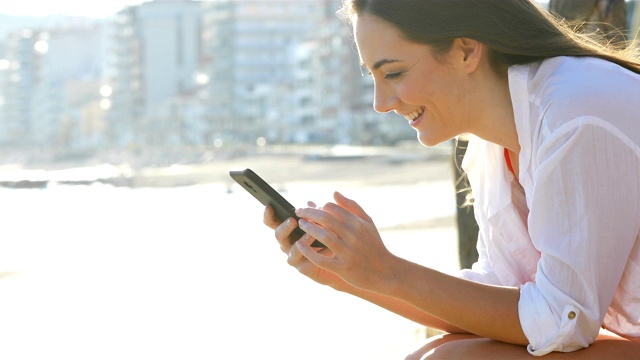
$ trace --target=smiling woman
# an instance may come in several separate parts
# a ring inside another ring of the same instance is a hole
[[[387,249],[374,222],[359,204],[336,192],[333,201],[317,208],[313,203],[295,213],[301,220],[276,221],[271,208],[265,209],[264,222],[273,229],[290,265],[316,282],[370,301],[423,325],[451,333],[431,340],[407,359],[457,359],[530,358],[531,354],[563,359],[633,358],[640,352],[640,267],[640,131],[636,128],[640,110],[631,104],[640,97],[640,59],[633,53],[603,45],[566,27],[532,0],[345,0],[342,15],[352,26],[362,65],[368,69],[374,81],[374,109],[379,112],[395,112],[410,122],[422,144],[431,146],[468,133],[470,140],[463,164],[474,194],[474,211],[479,226],[478,249],[480,261],[453,277],[395,256]],[[292,246],[287,239],[298,224],[306,234]],[[317,240],[328,248],[318,250],[308,245]]]

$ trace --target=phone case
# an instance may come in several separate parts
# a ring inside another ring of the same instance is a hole
[[[242,170],[232,170],[228,173],[236,182],[265,206],[270,205],[274,210],[277,217],[283,221],[292,217],[299,221],[299,217],[295,213],[295,208],[279,193],[274,189],[265,181],[249,168]],[[292,233],[292,237],[295,238],[294,243],[306,233],[298,227]],[[311,245],[315,247],[326,247],[317,240]]]

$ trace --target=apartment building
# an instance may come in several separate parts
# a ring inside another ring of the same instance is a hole
[[[318,36],[319,31],[326,31],[327,19],[337,22],[335,12],[340,2],[333,0],[221,0],[207,3],[203,36],[206,46],[204,50],[209,61],[206,68],[211,79],[203,97],[206,116],[211,129],[210,136],[226,142],[251,142],[258,138],[266,138],[273,141],[287,141],[296,131],[290,128],[299,125],[294,89],[296,82],[295,68],[296,54],[301,43]]]
[[[124,9],[115,15],[111,23],[112,46],[109,80],[112,91],[109,118],[110,127],[109,136],[113,145],[140,146],[156,146],[179,145],[189,142],[186,131],[192,123],[197,127],[197,118],[186,115],[197,113],[192,108],[196,106],[198,65],[200,60],[201,2],[186,0],[157,0]]]
[[[9,33],[5,40],[4,58],[0,60],[0,144],[9,145],[15,148],[44,148],[58,150],[73,149],[82,136],[82,130],[90,119],[82,118],[79,109],[98,98],[104,51],[102,47],[102,27],[98,24],[73,24],[45,29],[25,29]],[[81,88],[83,93],[79,95],[76,90]]]

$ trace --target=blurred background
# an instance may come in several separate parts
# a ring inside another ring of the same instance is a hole
[[[290,0],[18,1],[0,0],[0,299],[0,359],[243,359],[261,356],[282,359],[401,359],[424,339],[428,330],[364,302],[313,284],[289,268],[270,231],[262,223],[262,207],[228,178],[229,169],[251,167],[279,190],[296,206],[329,201],[335,189],[358,201],[375,220],[389,249],[399,255],[449,273],[469,265],[474,254],[465,255],[458,225],[471,211],[460,211],[455,186],[460,176],[453,162],[453,143],[427,149],[420,146],[405,120],[391,114],[376,114],[372,108],[373,82],[362,74],[349,28],[335,14],[341,0]],[[608,1],[624,7],[624,30],[635,35],[640,16],[635,1]],[[600,1],[552,0],[541,5],[593,9]],[[589,13],[576,13],[574,20],[584,20]]]
[[[270,1],[155,1],[133,4],[114,13],[98,13],[99,8],[86,10],[95,18],[83,17],[80,9],[69,6],[68,12],[76,16],[52,15],[41,17],[28,16],[34,4],[10,2],[26,16],[3,15],[0,35],[4,40],[0,49],[0,143],[8,150],[3,152],[4,162],[39,163],[100,159],[107,162],[125,161],[128,155],[144,164],[205,161],[242,149],[273,144],[324,144],[391,145],[416,136],[401,121],[385,121],[371,110],[372,81],[369,77],[361,75],[358,58],[347,28],[335,15],[340,0]],[[47,3],[46,7],[33,11],[63,12],[65,8]],[[113,11],[116,1],[109,4],[103,11]]]

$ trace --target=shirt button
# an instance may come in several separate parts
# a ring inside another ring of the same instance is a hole
[[[576,315],[577,314],[573,311],[572,311],[568,313],[568,319],[572,320],[575,319]]]

